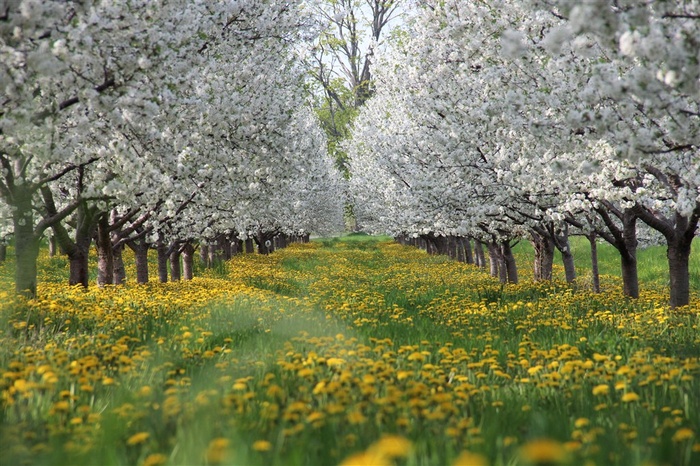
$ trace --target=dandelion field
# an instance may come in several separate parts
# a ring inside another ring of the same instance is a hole
[[[204,271],[191,282],[82,289],[64,286],[65,263],[59,258],[41,257],[39,299],[25,303],[11,294],[12,261],[0,265],[0,456],[5,464],[242,464],[503,465],[526,464],[700,464],[700,307],[669,310],[663,288],[645,285],[639,301],[625,300],[618,281],[608,276],[599,295],[558,282],[532,282],[523,263],[521,284],[503,286],[480,269],[392,243],[366,239],[359,241],[328,240],[294,245],[268,256],[240,254],[217,270]]]

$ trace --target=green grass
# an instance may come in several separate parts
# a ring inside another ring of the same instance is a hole
[[[623,298],[614,278],[617,258],[601,244],[601,269],[606,266],[605,293],[595,295],[582,286],[567,286],[558,267],[555,282],[502,285],[480,269],[390,243],[390,239],[354,235],[315,240],[313,245],[296,245],[268,256],[239,255],[199,284],[152,284],[117,290],[79,292],[54,285],[25,309],[3,306],[0,335],[0,389],[3,393],[0,415],[0,443],[4,459],[13,464],[143,464],[152,454],[163,454],[167,464],[216,464],[211,445],[216,438],[228,443],[224,464],[337,464],[351,455],[369,451],[382,434],[395,434],[412,441],[413,450],[395,461],[396,465],[451,464],[463,449],[478,454],[497,466],[527,464],[522,448],[543,437],[571,450],[559,459],[562,464],[694,464],[700,460],[700,388],[700,316],[696,307],[674,312],[663,305],[663,281],[657,270],[641,279],[645,291],[638,301]],[[585,283],[587,243],[576,238],[573,243],[579,274]],[[523,241],[516,250],[520,268],[531,267],[532,250]],[[43,386],[38,367],[49,366],[59,377],[55,387]],[[69,424],[81,410],[101,416],[98,424]],[[56,257],[45,267],[56,280],[67,272]],[[59,400],[71,400],[66,414],[51,412]],[[137,432],[149,433],[148,440],[131,445],[127,441]],[[194,306],[188,295],[211,296],[207,304]],[[0,267],[2,283],[12,271],[7,263]],[[81,376],[94,386],[92,391],[81,391]],[[13,382],[21,377],[37,384],[29,388]],[[70,443],[86,446],[86,452],[64,449]],[[105,309],[109,313],[99,318],[85,309]],[[692,431],[691,439],[673,438],[685,429]],[[85,367],[86,358],[94,365],[74,375],[74,367]],[[269,450],[254,447],[258,441],[269,442]],[[102,386],[105,374],[115,379],[113,384]],[[167,415],[165,405],[174,405],[178,411]],[[594,394],[599,386],[608,387],[609,393]],[[639,252],[652,258],[659,249]],[[639,399],[623,399],[626,394],[638,395]],[[63,310],[53,316],[52,305]],[[132,361],[119,363],[122,354]],[[309,420],[322,413],[323,421]]]

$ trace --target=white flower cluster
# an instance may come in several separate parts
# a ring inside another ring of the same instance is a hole
[[[685,248],[678,242],[691,241],[700,216],[700,47],[700,2],[692,0],[657,2],[593,0],[589,1],[475,1],[449,0],[424,4],[406,26],[412,32],[380,59],[375,67],[376,95],[360,113],[347,149],[351,159],[351,186],[361,220],[375,230],[412,235],[428,230],[438,234],[463,234],[479,237],[508,237],[550,224],[575,226],[580,232],[593,232],[623,248],[622,228],[627,222],[641,220],[664,235],[670,248]]]
[[[63,221],[84,201],[102,211],[139,212],[150,218],[138,226],[176,238],[196,238],[206,232],[247,231],[257,226],[297,232],[342,228],[344,187],[325,150],[326,142],[317,120],[307,108],[302,72],[295,63],[294,50],[304,35],[308,20],[302,1],[229,0],[221,2],[134,0],[129,2],[95,1],[10,1],[0,22],[0,204],[3,234],[17,230],[10,211],[28,209],[44,212],[46,199],[52,198],[54,214],[35,215],[29,228],[46,228]]]

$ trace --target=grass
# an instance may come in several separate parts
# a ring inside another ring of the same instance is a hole
[[[0,376],[0,452],[8,464],[398,464],[671,464],[690,465],[700,462],[700,314],[696,286],[691,307],[671,311],[665,304],[664,279],[643,278],[642,296],[633,302],[622,297],[613,256],[601,250],[604,292],[598,295],[562,282],[534,283],[528,280],[529,251],[523,243],[517,249],[524,282],[505,287],[477,268],[375,238],[356,235],[293,245],[270,256],[243,255],[189,282],[81,289],[65,287],[66,268],[61,258],[41,257],[40,299],[26,302],[11,296],[12,261],[0,265]],[[585,283],[585,242],[573,243],[580,276]],[[132,278],[132,257],[126,256]]]

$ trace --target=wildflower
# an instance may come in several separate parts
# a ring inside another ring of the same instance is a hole
[[[601,384],[594,387],[593,388],[592,392],[594,396],[606,395],[609,393],[610,389],[609,385],[605,384]]]
[[[529,442],[521,447],[519,452],[522,459],[528,462],[537,464],[546,463],[560,463],[566,460],[566,451],[563,445],[558,441],[551,439],[544,438]]]
[[[151,436],[148,432],[140,432],[138,433],[133,435],[126,441],[127,445],[135,445],[143,443]]]
[[[272,446],[272,445],[269,441],[265,440],[259,440],[255,442],[254,442],[252,446],[252,448],[256,451],[261,452],[265,452],[271,450]]]
[[[163,454],[158,453],[154,454],[151,454],[145,458],[141,466],[159,466],[164,465],[167,461],[168,457]]]
[[[590,423],[589,419],[585,418],[578,418],[574,423],[575,427],[578,429],[588,426]]]
[[[329,358],[326,360],[326,364],[330,367],[338,367],[345,363],[345,360],[340,358],[336,358],[332,357],[333,358]]]
[[[66,401],[57,401],[53,406],[52,411],[55,412],[67,412],[70,408],[70,404]]]
[[[405,438],[397,435],[385,435],[372,445],[370,449],[378,455],[387,457],[388,458],[403,458],[407,457],[412,447],[412,443]]]
[[[367,419],[361,412],[354,410],[356,411],[352,411],[347,415],[347,419],[350,424],[361,424],[367,421]]]
[[[14,387],[18,392],[22,393],[26,392],[31,389],[31,384],[26,381],[27,380],[21,379],[19,379],[14,381]]]
[[[486,458],[482,455],[474,453],[467,451],[462,451],[458,457],[453,461],[452,466],[487,466],[488,462]]]
[[[209,464],[218,464],[222,463],[225,459],[228,452],[229,440],[225,438],[214,438],[209,444],[206,453],[206,459]]]
[[[340,466],[389,466],[393,463],[389,460],[380,456],[376,456],[369,452],[361,452],[352,455],[348,457],[340,463]]]
[[[694,437],[694,433],[692,429],[688,428],[681,428],[675,432],[672,438],[673,442],[682,442],[686,440],[692,439]]]
[[[629,393],[625,393],[622,397],[621,400],[626,403],[637,401],[640,399],[639,395],[633,392],[627,392]]]

